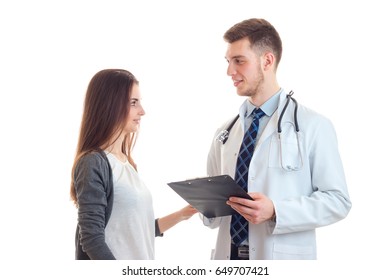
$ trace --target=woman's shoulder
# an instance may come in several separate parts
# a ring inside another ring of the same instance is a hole
[[[92,151],[83,155],[78,159],[77,164],[77,168],[87,167],[104,168],[109,167],[108,159],[107,158],[103,151]]]

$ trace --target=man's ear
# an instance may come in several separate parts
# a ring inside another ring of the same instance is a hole
[[[273,69],[275,64],[275,57],[273,53],[271,52],[265,52],[262,57],[262,65],[263,71],[268,71]]]

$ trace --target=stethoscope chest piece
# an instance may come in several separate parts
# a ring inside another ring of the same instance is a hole
[[[220,142],[223,146],[225,144],[228,139],[230,131],[236,122],[239,118],[239,115],[237,115],[229,125],[226,129],[223,130],[217,135],[216,140]]]
[[[217,135],[216,140],[220,142],[221,144],[225,144],[229,136],[229,131],[225,129],[226,130],[223,130]]]

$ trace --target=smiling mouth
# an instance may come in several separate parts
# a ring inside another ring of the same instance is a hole
[[[234,84],[235,88],[236,87],[244,80],[233,80]]]

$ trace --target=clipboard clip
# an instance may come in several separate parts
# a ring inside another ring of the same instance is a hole
[[[186,180],[188,185],[191,185],[192,183],[191,179],[192,180],[195,180],[193,181],[201,179],[207,179],[208,182],[212,182],[213,180],[214,179],[210,176],[209,178],[201,178],[201,177],[189,179]],[[225,175],[224,179],[225,178],[229,177]]]

